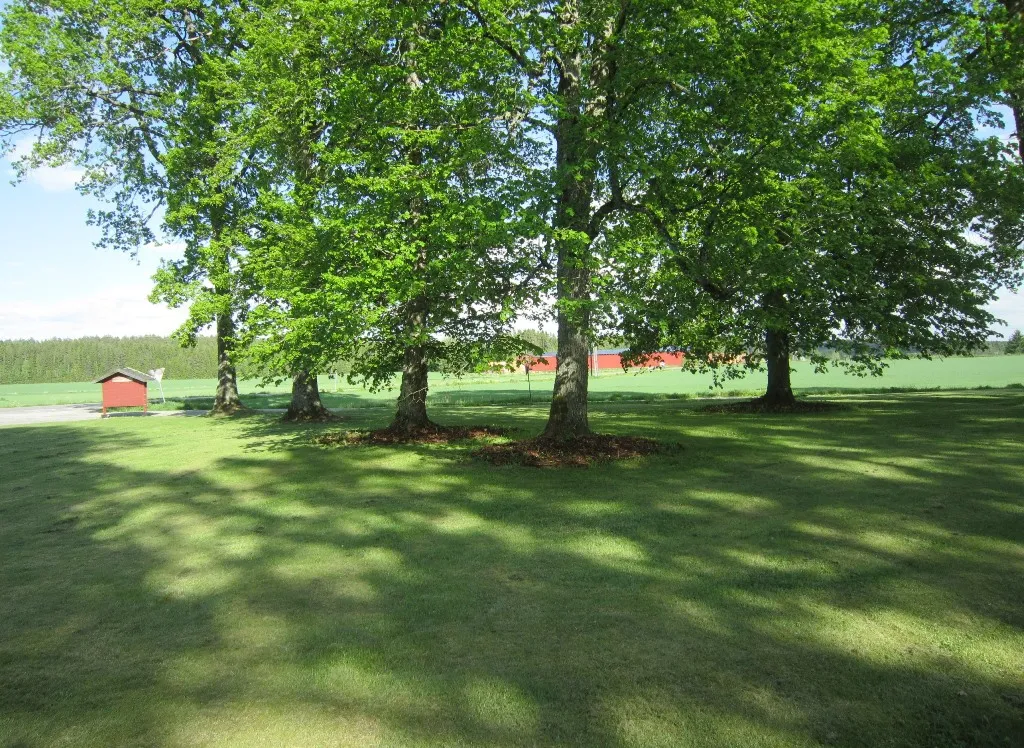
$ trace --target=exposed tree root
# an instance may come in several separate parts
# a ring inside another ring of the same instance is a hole
[[[328,423],[342,420],[341,417],[331,413],[327,408],[322,407],[312,410],[304,410],[296,412],[289,411],[282,417],[282,421],[288,423],[306,424],[319,423]]]
[[[249,412],[248,408],[239,402],[231,402],[221,405],[216,405],[211,409],[210,414],[214,416],[223,417],[239,415]]]

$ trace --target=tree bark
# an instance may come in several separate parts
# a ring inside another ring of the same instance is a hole
[[[1024,160],[1024,88],[1019,84],[1015,86],[1011,85],[1010,90],[1006,91],[1010,102],[1010,107],[1013,113],[1018,143],[1018,151],[1023,162]],[[1018,23],[1024,25],[1024,0],[1001,0],[1009,15],[1012,23],[1015,16]],[[1005,32],[1007,41],[1011,45],[1020,43],[1021,36],[1015,37],[1011,36],[1013,28],[1012,26]],[[1021,33],[1021,26],[1016,26],[1017,32]]]
[[[217,336],[218,366],[217,373],[218,377],[213,412],[219,414],[232,414],[243,408],[238,392],[236,369],[233,360],[233,339],[235,331],[234,321],[230,313],[222,313],[217,316],[216,324]]]
[[[555,216],[557,264],[558,332],[557,366],[549,418],[542,437],[558,441],[568,441],[591,433],[588,420],[589,350],[591,283],[592,279],[590,221],[596,173],[593,166],[596,156],[586,126],[581,120],[583,112],[583,48],[564,53],[559,82],[559,94],[564,107],[555,128],[557,170],[561,182]],[[579,11],[575,2],[566,2],[560,23],[572,35],[574,26],[579,25]]]
[[[404,352],[401,387],[395,416],[389,429],[410,433],[428,428],[432,425],[427,415],[426,402],[428,392],[427,329],[428,297],[425,291],[410,301],[405,322],[405,329],[407,342]],[[403,64],[407,69],[406,84],[410,90],[415,91],[423,87],[410,57],[417,47],[418,27],[413,37],[402,40]],[[416,278],[426,280],[429,263],[428,245],[430,237],[422,236],[420,241],[413,269]],[[411,234],[415,237],[420,230],[425,202],[423,196],[418,194],[411,198],[409,205]],[[417,168],[423,164],[424,154],[420,148],[413,148],[408,155],[409,164]]]
[[[765,334],[766,352],[766,361],[768,373],[768,383],[765,395],[761,398],[762,402],[771,407],[782,407],[794,405],[796,401],[791,385],[790,355],[789,334],[785,330],[767,329]]]
[[[429,301],[425,293],[412,300],[409,305],[405,323],[407,345],[404,352],[401,386],[396,414],[390,428],[407,434],[433,426],[427,416],[426,403],[428,388],[427,329]],[[426,240],[419,245],[413,272],[422,279],[427,274],[429,257]],[[414,222],[418,222],[421,209],[420,199],[413,199],[411,207]],[[418,165],[421,161],[421,156],[417,151],[411,160]]]
[[[313,422],[330,420],[334,417],[322,403],[318,386],[317,375],[308,371],[303,370],[298,372],[293,378],[292,395],[290,405],[284,417],[284,421],[297,422]]]
[[[585,314],[583,322],[569,320],[566,314],[560,311],[558,315],[558,346],[556,375],[549,418],[542,437],[558,441],[566,441],[591,433],[588,418],[589,353],[588,322],[589,314]],[[567,298],[560,291],[559,298]]]
[[[1014,98],[1014,105],[1012,109],[1014,116],[1017,140],[1018,140],[1018,149],[1021,160],[1024,162],[1024,94]]]
[[[428,428],[432,425],[427,415],[426,402],[428,390],[428,363],[424,346],[416,345],[405,348],[400,392],[396,414],[390,428],[396,430],[408,433]]]

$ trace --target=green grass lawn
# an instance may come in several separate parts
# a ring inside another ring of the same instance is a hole
[[[808,362],[794,362],[793,385],[799,394],[893,389],[960,389],[1024,384],[1024,356],[989,357],[894,361],[882,378],[852,376],[836,369],[819,375]],[[656,399],[667,396],[756,395],[763,392],[765,375],[756,372],[727,383],[723,389],[711,389],[712,377],[674,370],[624,372],[617,370],[602,371],[590,379],[590,390],[595,400],[635,399]],[[457,378],[431,375],[431,405],[527,404],[531,397],[534,404],[549,400],[553,382],[553,374],[533,374],[528,384],[526,376],[491,374]],[[0,385],[0,407],[100,402],[100,386],[89,383]],[[157,409],[208,409],[213,403],[214,380],[170,380],[162,383],[168,402],[161,404],[157,385],[150,385],[151,406]],[[363,388],[321,377],[320,383],[325,403],[331,408],[392,407],[398,389],[372,393]],[[262,387],[254,380],[239,383],[244,402],[252,407],[288,407],[290,384]]]
[[[318,448],[309,441],[322,428],[284,427],[272,418],[132,418],[0,429],[0,746],[336,746],[1020,746],[1024,737],[1024,465],[1021,444],[1024,392],[995,391],[850,396],[850,410],[811,416],[706,415],[682,401],[598,404],[592,422],[601,431],[649,435],[683,445],[668,455],[583,469],[496,468],[468,460],[466,445]],[[502,422],[536,434],[546,413],[538,408],[448,408],[433,414],[445,423]],[[384,425],[386,410],[349,411],[350,425]]]

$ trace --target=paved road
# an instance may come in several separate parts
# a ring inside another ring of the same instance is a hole
[[[71,404],[69,405],[40,406],[9,408],[0,408],[0,427],[44,423],[77,421],[97,419],[101,418],[101,406],[94,404]],[[168,416],[201,415],[207,412],[193,410],[179,411],[150,411],[149,416]],[[113,414],[109,417],[137,417],[142,414],[134,412]]]

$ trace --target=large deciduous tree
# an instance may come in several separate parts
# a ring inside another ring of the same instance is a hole
[[[237,134],[260,151],[258,207],[241,276],[252,285],[245,335],[269,373],[285,373],[292,364],[312,372],[343,355],[352,360],[350,376],[374,387],[390,385],[395,371],[401,371],[400,393],[393,428],[408,433],[431,427],[426,408],[429,369],[468,370],[484,356],[513,358],[524,345],[510,330],[516,312],[537,285],[538,224],[523,174],[524,154],[532,149],[515,114],[527,108],[517,79],[503,55],[487,54],[467,28],[464,12],[447,3],[386,3],[373,0],[337,0],[327,3],[280,2],[246,55],[244,82],[250,125]]]
[[[594,281],[598,262],[594,244],[611,212],[604,204],[608,198],[606,167],[617,93],[642,83],[644,50],[633,41],[631,30],[643,22],[642,4],[626,0],[528,2],[524,0],[467,0],[461,3],[481,41],[512,60],[534,103],[522,120],[545,150],[534,164],[537,194],[545,201],[549,240],[555,260],[556,315],[558,327],[558,360],[549,419],[543,437],[564,442],[589,433],[587,398],[592,319],[596,299]],[[668,4],[653,2],[646,12],[655,14],[668,9]]]
[[[1020,238],[1011,230],[1019,171],[997,140],[976,138],[976,122],[992,121],[993,88],[971,78],[953,46],[896,48],[876,9],[866,6],[853,15],[840,3],[794,3],[790,13],[747,18],[754,35],[744,42],[747,58],[764,72],[759,77],[737,65],[720,66],[722,91],[744,94],[711,109],[691,140],[693,109],[668,98],[647,143],[653,186],[628,203],[635,220],[617,230],[619,304],[634,357],[668,345],[688,350],[687,366],[719,368],[733,374],[740,367],[767,364],[769,382],[763,402],[773,407],[793,404],[789,357],[800,353],[825,366],[823,346],[846,355],[839,361],[860,371],[878,371],[887,355],[963,353],[977,346],[987,335],[992,316],[983,308],[1002,284],[1017,282]]]
[[[231,265],[229,241],[237,200],[234,177],[219,148],[229,103],[221,94],[226,61],[245,44],[236,32],[244,6],[231,0],[152,3],[145,0],[119,0],[98,4],[61,0],[15,0],[3,9],[0,56],[9,68],[0,80],[0,133],[7,144],[30,137],[33,151],[20,163],[24,168],[73,162],[86,169],[80,188],[104,202],[105,208],[93,212],[89,219],[103,229],[100,244],[133,252],[156,237],[185,240],[187,257],[162,274],[157,295],[180,301],[196,298],[186,339],[207,323],[216,322],[220,362],[216,409],[231,411],[239,406],[231,349],[235,309],[230,305]],[[152,219],[164,215],[163,226],[153,229]]]
[[[587,357],[597,309],[606,309],[604,291],[623,270],[609,265],[611,248],[622,243],[612,236],[633,223],[669,247],[675,271],[705,294],[723,300],[732,294],[722,279],[752,245],[753,227],[723,220],[722,210],[710,207],[716,199],[737,206],[737,193],[750,194],[747,176],[769,179],[764,161],[798,158],[793,148],[781,148],[792,126],[820,126],[818,107],[833,105],[833,87],[866,75],[867,64],[858,54],[878,34],[856,23],[846,3],[793,0],[769,5],[731,0],[704,3],[607,1],[586,3],[573,0],[538,2],[464,2],[483,38],[516,61],[537,102],[526,121],[550,147],[549,157],[536,165],[551,201],[550,233],[557,264],[558,365],[550,416],[543,436],[563,441],[590,432],[587,417]],[[774,163],[775,174],[797,173],[795,164]],[[722,332],[726,326],[706,320],[704,333]],[[785,184],[774,188],[776,204],[784,202]],[[716,268],[714,254],[724,262]]]

